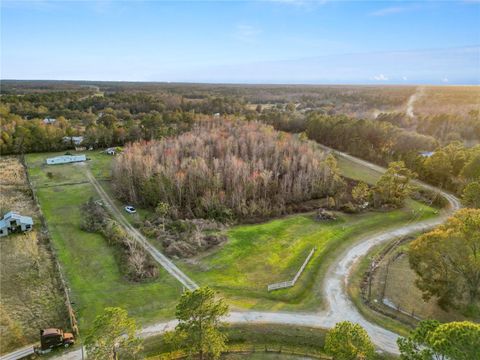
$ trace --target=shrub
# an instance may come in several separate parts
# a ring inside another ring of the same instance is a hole
[[[107,212],[90,197],[89,201],[81,206],[82,216],[82,221],[81,226],[82,230],[90,232],[97,232],[103,235],[109,244],[121,249],[122,266],[128,278],[134,281],[137,281],[158,276],[158,267],[153,259],[138,242],[131,238],[126,232],[115,220],[111,219]]]

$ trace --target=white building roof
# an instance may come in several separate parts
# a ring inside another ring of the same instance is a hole
[[[46,159],[46,163],[49,164],[58,164],[76,162],[86,161],[86,156],[85,154],[81,154],[79,155],[65,155],[49,158]]]
[[[22,223],[29,225],[33,225],[33,220],[32,218],[27,216],[23,216],[15,212],[11,211],[7,213],[6,213],[1,221],[5,222],[6,220],[13,219],[18,220]]]

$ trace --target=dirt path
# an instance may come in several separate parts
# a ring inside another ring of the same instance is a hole
[[[131,236],[143,246],[146,251],[150,253],[153,258],[169,273],[179,281],[185,287],[190,290],[198,289],[198,285],[177,267],[174,263],[148,242],[148,240],[136,229],[132,226],[117,207],[114,202],[105,191],[97,180],[87,168],[86,173],[87,177],[98,193],[105,204],[107,204],[110,211],[114,217],[125,229]]]
[[[389,353],[399,354],[396,342],[398,335],[369,321],[362,316],[349,298],[346,289],[350,273],[355,262],[365,255],[376,245],[417,232],[428,230],[444,222],[451,213],[461,207],[460,201],[454,196],[432,186],[416,181],[415,183],[431,190],[437,191],[449,201],[449,208],[436,218],[404,225],[400,228],[371,235],[359,240],[343,253],[328,271],[324,283],[323,289],[325,301],[327,305],[325,310],[315,313],[264,312],[258,311],[232,312],[224,320],[233,323],[271,323],[310,326],[324,328],[332,328],[338,321],[348,320],[359,324],[366,329],[376,346]],[[113,212],[119,222],[131,231],[134,236],[153,254],[160,253],[150,245],[142,235],[131,226],[98,183],[91,173],[87,173],[90,180],[101,196],[103,200],[111,206]],[[140,334],[143,338],[163,333],[176,327],[176,320],[151,325],[142,329]],[[326,150],[383,174],[386,169],[338,151],[321,146]],[[160,258],[164,267],[180,281],[196,287],[192,281],[187,282],[183,273],[179,270],[162,254]],[[69,360],[81,359],[81,349],[57,356],[56,359]],[[177,269],[182,275],[172,269]]]
[[[423,95],[425,91],[425,87],[416,87],[415,93],[410,96],[408,100],[406,110],[405,112],[408,117],[413,118],[415,117],[414,110],[414,105],[417,100]]]

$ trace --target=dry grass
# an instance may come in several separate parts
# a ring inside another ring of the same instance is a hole
[[[391,255],[387,255],[376,274],[374,282],[374,293],[381,294],[383,290],[384,282],[386,279],[384,297],[394,304],[399,307],[401,311],[414,315],[422,319],[436,319],[443,322],[467,320],[459,312],[453,311],[446,312],[439,307],[434,298],[426,302],[422,297],[422,293],[415,285],[416,274],[410,267],[407,254],[403,254],[396,258]],[[385,264],[389,257],[393,259],[389,266],[387,274]]]
[[[0,162],[0,205],[1,217],[6,212],[12,210],[34,218],[34,230],[28,233],[11,235],[0,238],[0,352],[5,353],[23,345],[30,344],[38,340],[38,332],[40,328],[49,327],[66,327],[67,315],[63,298],[51,254],[48,249],[47,239],[42,237],[37,207],[33,200],[27,182],[24,168],[18,159],[13,157],[1,157]]]
[[[17,158],[13,157],[2,157],[0,160],[0,212],[1,216],[8,211],[16,211],[25,215],[31,216],[35,215],[35,211],[34,206],[32,206],[31,194],[27,183],[26,176],[23,166]]]

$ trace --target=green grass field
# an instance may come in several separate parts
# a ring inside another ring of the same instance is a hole
[[[362,181],[368,184],[372,185],[377,182],[381,175],[380,173],[376,171],[349,160],[340,156],[336,156],[337,162],[342,175],[355,180]]]
[[[420,213],[421,218],[426,218],[434,215],[434,209],[410,200],[406,208],[388,212],[372,212],[354,215],[338,214],[337,220],[320,222],[316,221],[313,214],[302,214],[289,216],[254,225],[242,225],[233,227],[227,231],[229,242],[209,255],[190,261],[179,262],[179,266],[202,285],[210,285],[225,295],[233,304],[242,307],[269,310],[311,310],[319,308],[322,304],[321,291],[321,281],[330,264],[345,248],[359,238],[378,231],[410,221]],[[315,246],[317,250],[295,287],[267,293],[268,284],[292,279],[310,251]]]
[[[130,314],[142,323],[173,317],[175,305],[182,290],[178,282],[161,269],[159,279],[145,283],[133,283],[126,280],[121,273],[114,248],[110,247],[102,236],[82,231],[79,226],[81,221],[80,206],[92,196],[98,197],[84,175],[84,166],[90,167],[96,176],[104,177],[108,176],[111,158],[104,154],[89,152],[88,156],[93,159],[85,164],[70,164],[49,166],[43,165],[45,158],[56,154],[33,154],[27,155],[28,168],[38,196],[42,210],[46,218],[54,246],[65,271],[72,293],[72,301],[79,317],[81,331],[87,329],[94,318],[106,306],[119,306],[128,310]]]

